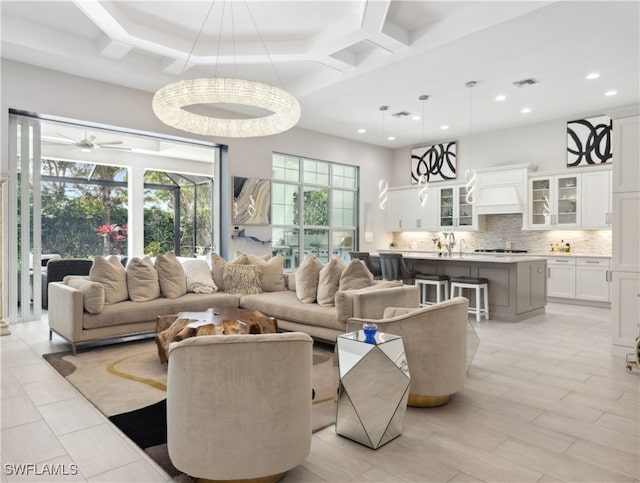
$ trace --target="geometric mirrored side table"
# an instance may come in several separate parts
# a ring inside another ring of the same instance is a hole
[[[401,434],[409,394],[410,376],[401,336],[377,332],[375,336],[375,343],[365,342],[364,331],[360,331],[344,334],[337,337],[337,352],[340,378],[336,420],[336,433],[374,449],[378,448]]]

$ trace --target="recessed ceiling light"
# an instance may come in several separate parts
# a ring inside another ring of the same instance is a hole
[[[520,112],[524,114],[527,114],[531,112],[531,109],[529,108],[523,108]]]
[[[605,91],[605,96],[612,96],[617,95],[617,91],[615,90],[610,90],[606,92]]]
[[[591,80],[596,79],[600,77],[600,74],[597,72],[591,72],[593,73],[589,73],[586,77],[587,80]]]
[[[448,125],[442,125],[441,128],[442,130],[446,130],[450,128],[449,127]]]
[[[421,120],[421,117],[417,115],[414,115],[412,118],[413,121],[417,121]]]
[[[367,129],[362,128],[359,128],[357,132],[361,134],[368,132],[365,130]]]
[[[394,136],[390,136],[386,139],[389,141],[393,141],[396,140],[396,137]]]
[[[506,100],[506,96],[502,94],[499,95],[495,97],[495,101],[502,101]]]

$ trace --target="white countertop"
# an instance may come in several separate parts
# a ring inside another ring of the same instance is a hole
[[[457,262],[473,262],[496,263],[513,263],[546,260],[547,256],[532,256],[528,254],[504,254],[481,254],[473,252],[460,254],[454,251],[451,257],[443,255],[439,257],[439,254],[434,252],[393,250],[394,253],[402,253],[403,257],[410,259],[416,259],[435,260]],[[378,255],[379,252],[370,254],[374,256]],[[391,252],[386,250],[381,250],[381,252]]]
[[[572,257],[601,258],[610,259],[612,255],[593,254],[577,252],[563,253],[565,252],[538,252],[516,253],[474,252],[463,252],[463,258],[480,257],[509,258],[529,258]],[[412,250],[408,249],[406,250],[393,248],[391,249],[380,249],[379,252],[396,252],[401,253],[405,256],[413,258],[439,258],[437,252],[429,251]],[[459,256],[459,250],[454,248],[453,253],[455,256]]]

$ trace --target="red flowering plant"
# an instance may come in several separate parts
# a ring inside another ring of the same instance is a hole
[[[116,224],[104,224],[96,227],[96,234],[104,238],[103,255],[108,255],[110,251],[110,241],[112,240],[114,244],[115,254],[120,256],[122,243],[126,241],[128,232],[128,226],[126,225],[121,226]]]

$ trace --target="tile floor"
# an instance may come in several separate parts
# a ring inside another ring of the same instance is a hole
[[[540,482],[575,481],[640,483],[639,412],[640,371],[626,372],[623,358],[612,356],[609,332],[610,310],[564,305],[548,304],[546,314],[520,323],[473,322],[482,341],[470,370],[466,386],[444,407],[433,409],[408,409],[402,436],[374,451],[335,434],[334,426],[313,435],[311,453],[304,464],[289,472],[284,482]],[[46,321],[12,325],[12,335],[0,338],[1,368],[1,447],[2,481],[127,481],[170,481],[168,476],[120,432],[39,356],[44,353],[68,348],[58,337],[49,342]],[[67,475],[22,476],[10,473],[19,464],[35,463],[66,470]]]

